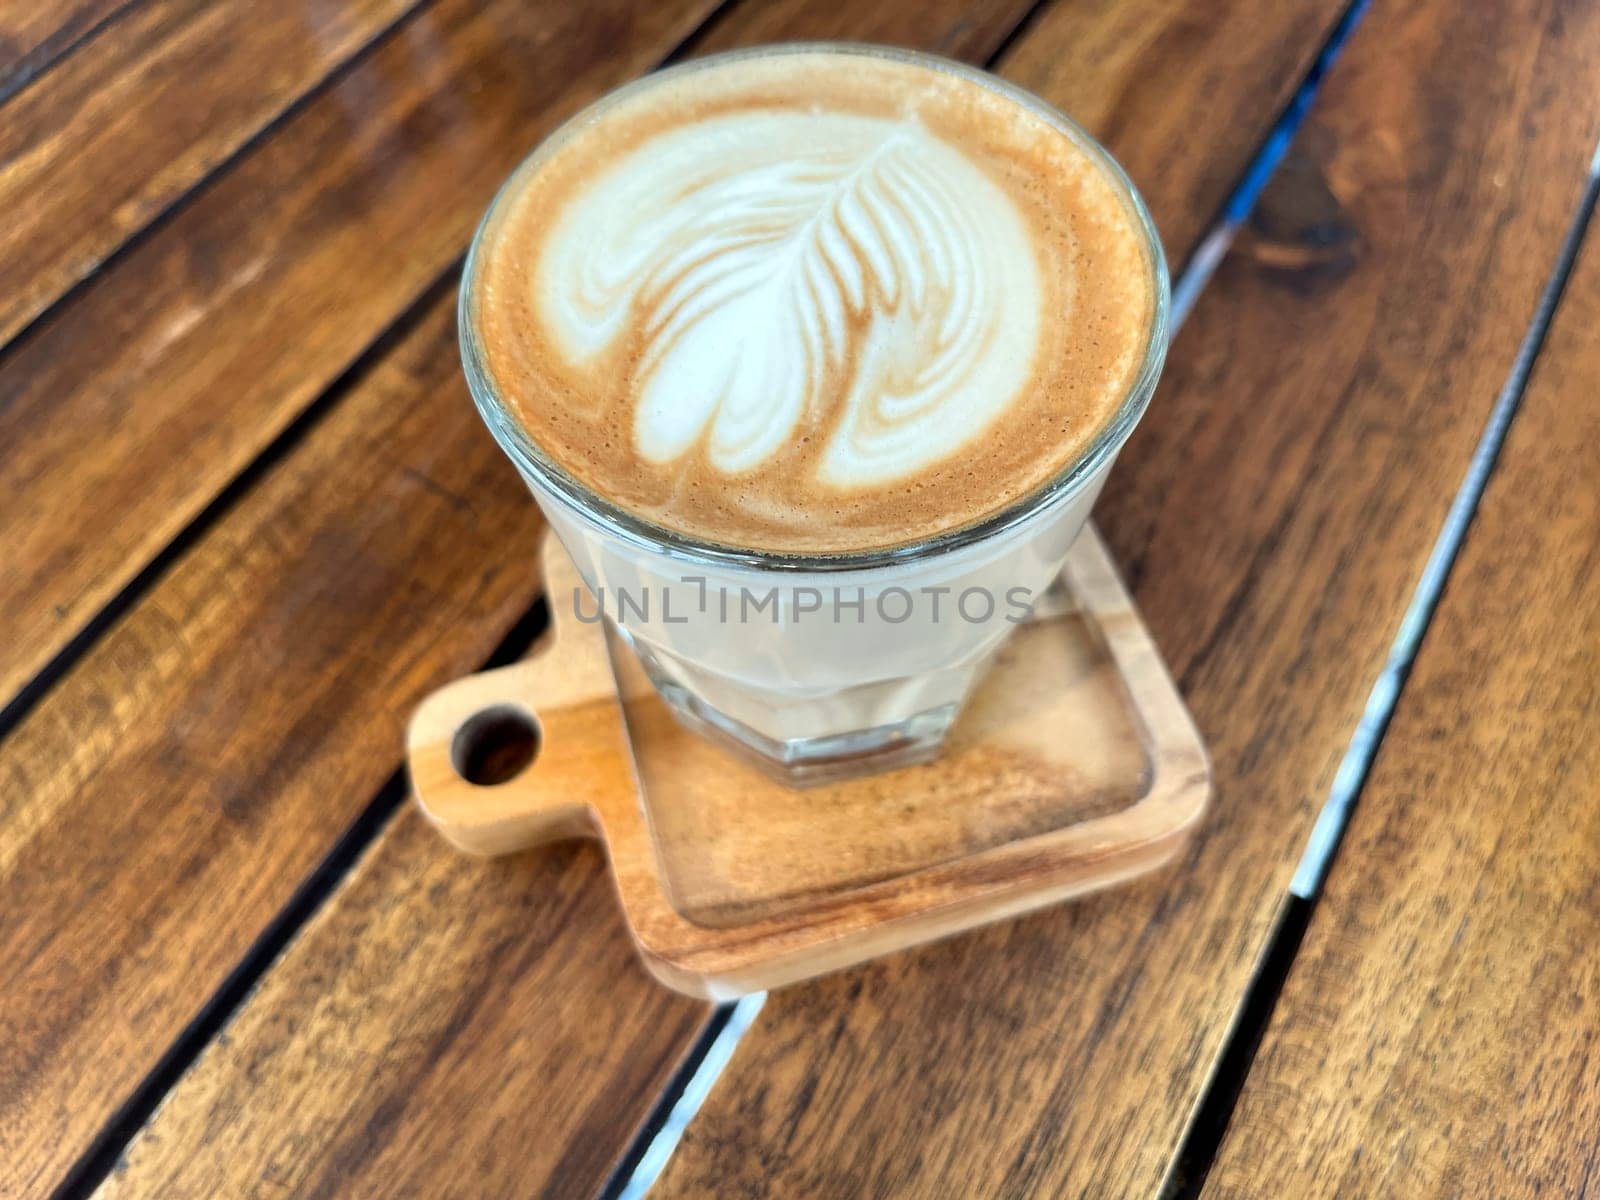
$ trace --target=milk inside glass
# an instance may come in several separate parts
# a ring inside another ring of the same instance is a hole
[[[607,620],[637,653],[659,692],[684,720],[804,783],[834,777],[866,763],[879,768],[923,760],[935,754],[963,701],[1005,637],[1027,616],[1061,569],[1110,467],[1109,459],[1077,490],[1015,529],[944,554],[860,570],[783,571],[690,560],[610,534],[529,477],[528,483],[589,589],[587,594],[549,597],[562,619]]]

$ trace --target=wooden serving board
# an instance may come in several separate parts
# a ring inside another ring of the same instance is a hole
[[[418,806],[451,843],[468,852],[494,856],[565,837],[599,837],[608,850],[622,906],[646,966],[663,983],[693,995],[719,1000],[796,981],[1132,878],[1171,859],[1199,818],[1210,794],[1210,768],[1198,733],[1095,531],[1088,527],[1078,541],[1058,585],[1005,645],[933,763],[799,791],[786,787],[680,726],[653,690],[631,650],[601,627],[563,618],[578,577],[556,539],[547,537],[543,563],[553,627],[530,659],[452,683],[424,701],[408,729],[408,755]],[[487,738],[520,725],[538,733],[532,763],[491,787],[468,782]]]

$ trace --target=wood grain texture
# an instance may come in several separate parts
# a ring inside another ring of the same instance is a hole
[[[0,558],[7,563],[0,592],[0,697],[10,697],[457,258],[499,181],[542,134],[587,100],[651,66],[713,6],[715,0],[675,0],[644,6],[621,0],[576,6],[557,0],[443,0],[427,9],[274,131],[266,142],[42,321],[0,361]]]
[[[247,0],[148,0],[6,105],[0,127],[0,243],[0,343],[4,343],[125,240],[401,15],[418,0],[286,0],[264,5]]]
[[[626,936],[596,848],[577,844],[491,862],[453,854],[409,805],[246,1008],[183,1082],[183,1103],[135,1145],[99,1195],[172,1199],[276,1195],[300,1197],[591,1197],[703,1019],[704,1009],[645,978]]]
[[[0,102],[9,97],[44,67],[113,14],[138,0],[60,0],[49,4],[34,0],[0,0]]]
[[[481,426],[459,376],[450,297],[437,297],[417,327],[171,567],[0,745],[0,908],[25,915],[0,925],[0,1194],[35,1194],[56,1182],[397,764],[405,717],[437,685],[477,668],[538,592],[533,556],[537,509]],[[122,451],[124,480],[154,491],[155,432],[191,419],[210,432],[179,441],[188,476],[204,475],[228,435],[194,396],[229,395],[235,417],[294,388],[304,402],[459,250],[492,186],[555,116],[664,53],[703,8],[653,6],[630,18],[631,7],[438,4],[291,120],[232,174],[129,254],[102,278],[129,272],[114,294],[85,289],[96,309],[81,341],[55,331],[59,313],[14,355],[12,387],[60,380],[74,353],[105,353],[94,412],[118,414],[117,437],[97,448]],[[165,1155],[195,1160],[182,1168],[247,1181],[241,1191],[270,1179],[286,1156],[321,1164],[328,1138],[343,1135],[313,1108],[268,1103],[275,1120],[200,1144],[141,1138],[141,1167],[164,1178],[178,1169]],[[514,1074],[517,1085],[479,1096],[480,1121],[507,1112],[472,1194],[524,1194],[523,1158],[530,1126],[554,1139],[588,1116],[547,1091],[537,1071]],[[328,1105],[383,1127],[384,1114],[405,1106],[412,1081],[357,1060],[319,1079]],[[638,1087],[606,1092],[608,1112],[568,1186],[591,1189],[653,1096],[629,1063],[610,1065]],[[308,964],[276,1021],[297,1025],[363,924],[292,944],[281,965]],[[217,1087],[250,1091],[249,1060],[208,1058],[161,1111],[163,1123],[201,1119],[208,1102],[189,1082],[216,1071]],[[568,965],[561,1003],[589,1012],[608,988],[620,1009],[641,1003],[631,989],[661,989]],[[421,918],[388,903],[388,878],[365,868],[342,897],[360,894],[397,929]],[[420,1191],[447,1190],[468,1169],[448,1153],[394,1167],[416,1172]],[[94,528],[111,536],[105,512],[85,526],[69,519],[43,544],[59,564],[100,544],[60,530]],[[65,402],[60,388],[40,387],[0,407],[0,423]],[[398,974],[416,1004],[434,987],[426,954],[409,960]],[[689,1037],[684,1026],[657,1020],[660,1061],[671,1061]],[[305,1032],[323,1040],[342,1036],[344,1012],[321,1007]],[[132,377],[142,406],[166,407],[150,427],[118,408]],[[600,864],[581,855],[587,894],[613,904]],[[504,1068],[503,1043],[486,1042],[487,1074]],[[879,12],[854,5],[869,38]],[[290,180],[267,211],[250,203]],[[56,502],[68,505],[87,484],[62,486]]]
[[[840,8],[818,11],[805,0],[772,0],[734,7],[696,48],[701,52],[724,50],[745,42],[789,39],[797,26],[806,38],[872,40],[981,61],[1004,48],[995,71],[1049,100],[1110,145],[1157,214],[1168,253],[1179,267],[1238,181],[1238,172],[1303,77],[1344,6],[1334,0],[1307,0],[1282,6],[1239,0],[1205,4],[1182,0],[1053,0],[1034,6],[1013,0],[947,0],[915,5],[887,5],[868,38],[860,37],[860,15]],[[1030,22],[1009,46],[1005,40],[1022,14],[1031,11]],[[1232,113],[1233,121],[1215,120],[1210,113]]]
[[[1212,1196],[1521,1197],[1590,1195],[1600,1178],[1600,892],[1600,493],[1600,238],[1591,226],[1582,257],[1334,866],[1247,1082],[1205,1194]]]
[[[1188,0],[1064,0],[1044,7],[1029,32],[1010,47],[996,69],[1007,78],[1051,101],[1110,148],[1138,186],[1159,225],[1175,273],[1238,184],[1240,172],[1300,83],[1341,13],[1344,4],[1322,0],[1302,0],[1288,4],[1235,0],[1198,4]]]
[[[715,0],[523,5],[440,0],[272,133],[265,142],[33,328],[0,362],[0,493],[14,498],[0,509],[0,626],[15,632],[0,644],[0,699],[8,698],[49,661],[457,255],[498,181],[559,117],[650,64],[635,47],[668,29],[683,36]],[[1338,13],[1335,0],[1275,7],[1261,19],[1256,53],[1237,53],[1239,30],[1259,9],[1247,0],[1214,7],[1214,26],[1175,0],[1100,6],[1075,1],[1047,8],[1007,57],[1006,73],[1084,116],[1104,113],[1105,96],[1143,110],[1165,96],[1198,115],[1181,129],[1140,122],[1118,148],[1159,205],[1170,251],[1180,261]],[[928,47],[980,60],[994,51],[1026,6],[1014,0],[982,6],[790,5],[733,7],[698,49],[725,50],[741,39],[850,38]],[[560,72],[526,69],[553,46],[566,55]],[[1215,154],[1195,148],[1214,136]]]
[[[1595,133],[1586,82],[1600,70],[1600,14],[1589,4],[1539,1],[1448,11],[1379,1],[1356,33],[1299,141],[1299,152],[1181,334],[1151,412],[1123,455],[1096,515],[1209,743],[1218,786],[1214,807],[1179,867],[1161,879],[771,996],[667,1168],[659,1195],[1139,1196],[1157,1192],[1279,912],[1293,869],[1560,244]]]
[[[264,557],[231,570],[222,562],[189,569],[192,557],[227,556],[226,546],[238,543],[234,513],[210,531],[135,610],[119,623],[100,651],[83,663],[31,718],[28,729],[55,731],[47,740],[30,733],[11,770],[28,770],[38,781],[63,775],[16,829],[38,826],[59,832],[17,835],[26,844],[31,836],[49,844],[38,856],[58,864],[69,860],[78,841],[100,838],[98,810],[106,804],[105,792],[75,792],[76,781],[106,771],[127,726],[136,725],[145,744],[164,745],[168,729],[189,729],[219,702],[209,686],[197,688],[211,662],[240,660],[226,695],[253,693],[250,672],[263,672],[274,695],[296,697],[269,721],[248,710],[242,717],[265,728],[249,740],[259,757],[219,775],[207,760],[210,747],[171,764],[154,790],[181,812],[195,810],[200,832],[183,861],[206,881],[232,880],[244,872],[252,892],[249,901],[225,892],[226,905],[206,910],[204,935],[192,915],[179,912],[185,896],[210,895],[217,882],[169,894],[164,884],[174,855],[186,852],[171,843],[172,829],[158,821],[146,825],[141,836],[163,843],[143,852],[119,830],[106,829],[107,845],[94,850],[75,880],[56,879],[54,887],[68,891],[57,899],[38,875],[33,886],[41,911],[56,903],[70,906],[82,892],[81,879],[94,880],[94,891],[135,897],[139,905],[110,931],[110,953],[99,951],[89,939],[104,936],[87,920],[48,954],[40,949],[36,969],[41,977],[60,976],[60,989],[31,988],[27,1014],[17,1009],[12,1023],[60,1021],[69,1025],[56,1039],[71,1050],[60,1062],[32,1061],[25,1097],[0,1122],[12,1139],[4,1145],[26,1148],[0,1157],[14,1171],[50,1176],[34,1162],[42,1132],[62,1120],[63,1143],[93,1124],[97,1094],[123,1091],[139,1075],[146,1046],[155,1054],[210,989],[206,974],[240,949],[313,858],[311,843],[343,825],[394,758],[384,759],[378,744],[400,745],[396,714],[424,676],[441,679],[464,673],[473,654],[481,658],[503,630],[514,605],[497,590],[506,584],[488,567],[489,546],[463,530],[478,527],[500,561],[533,520],[532,504],[512,485],[510,472],[487,440],[451,446],[428,443],[406,451],[396,445],[385,450],[392,463],[362,465],[361,419],[335,423],[353,396],[306,434],[306,441],[284,465],[304,462],[307,475],[325,474],[329,490],[378,486],[370,472],[383,471],[383,485],[410,499],[398,505],[387,492],[380,502],[356,497],[350,507],[321,508],[310,500],[269,533],[250,540],[266,547]],[[364,174],[344,207],[327,193],[338,175],[332,173],[315,187],[329,211],[324,219],[337,231],[347,222],[387,231],[381,239],[328,235],[330,251],[312,274],[292,278],[316,283],[257,291],[245,285],[240,319],[248,329],[263,305],[272,308],[273,347],[295,345],[294,355],[250,353],[232,369],[233,417],[249,411],[249,397],[269,394],[251,390],[255,373],[272,372],[323,353],[324,338],[349,337],[349,354],[361,343],[346,327],[371,328],[366,299],[371,291],[384,292],[399,269],[393,247],[423,240],[433,219],[454,220],[453,182],[475,170],[474,155],[498,152],[496,136],[477,140],[464,134],[463,157],[398,158],[383,177],[393,189],[415,181],[407,163],[438,164],[419,176],[428,185],[395,225],[377,224],[388,206],[378,204],[372,177]],[[317,1160],[324,1154],[329,1127],[318,1111],[291,1103],[274,1106],[275,1118],[206,1140],[166,1131],[197,1129],[208,1124],[215,1097],[247,1094],[254,1086],[249,1064],[263,1047],[251,1045],[235,1056],[208,1055],[178,1086],[131,1150],[124,1186],[137,1190],[145,1178],[234,1179],[247,1191],[287,1156]],[[434,612],[450,633],[429,622],[414,628],[416,612],[389,623],[385,608],[364,612],[343,597],[337,580],[348,577],[336,570],[332,584],[323,582],[318,563],[290,572],[306,545],[330,544],[336,567],[351,542],[364,545],[370,538],[390,547],[379,554],[392,571],[413,570],[419,575],[375,582],[381,596],[403,591],[419,605],[444,607],[432,594],[442,589],[494,588],[478,616]],[[408,1084],[367,1068],[360,1059],[349,1068],[322,1076],[326,1106],[360,1113],[373,1120],[406,1103]],[[201,572],[194,587],[252,596],[263,614],[223,628],[221,614],[210,634],[160,616],[172,610],[174,582],[191,569]],[[470,418],[470,407],[454,379],[454,356],[441,329],[437,345],[413,358],[397,355],[399,373],[419,378],[415,393],[398,393],[391,403],[423,406],[422,397],[437,397],[452,421]],[[302,662],[268,641],[263,647],[253,627],[260,624],[271,630],[321,627],[326,621],[339,631],[356,621],[365,638],[395,643],[337,655],[331,635],[319,652],[330,656]],[[330,932],[313,945],[302,938],[287,948],[279,969],[336,962],[359,927],[337,916],[342,904],[329,911]],[[233,810],[256,814],[255,837],[260,840],[283,828],[292,831],[284,845],[264,856],[262,840],[245,843],[209,831],[220,819],[212,809],[218,796],[229,797]],[[523,1193],[515,1154],[501,1154],[489,1165],[474,1162],[476,1194]],[[537,1075],[518,1073],[516,1087],[480,1096],[483,1114],[548,1103]],[[152,677],[136,647],[158,634],[204,650],[186,650],[194,665],[168,664],[165,677]],[[1249,106],[1230,113],[1189,98],[1197,114],[1196,137],[1246,119],[1263,128],[1270,114]],[[407,1185],[410,1190],[446,1189],[464,1167],[456,1155],[442,1154],[419,1166]],[[253,224],[221,225],[246,241],[245,264],[261,258],[270,274],[294,260],[266,250],[289,244],[280,233],[262,244],[248,241]],[[862,40],[881,40],[885,20],[903,28],[885,7],[840,0],[860,23],[851,27]],[[289,994],[267,993],[282,1015],[270,1015],[273,1021],[294,1022],[314,1004],[318,990],[309,983]],[[433,464],[435,455],[466,456],[452,465],[442,493],[429,486],[442,477],[437,467],[419,468],[420,478],[403,475],[407,452]],[[802,37],[840,28],[819,4],[797,15],[797,24],[787,36]],[[407,125],[408,136],[433,125],[460,130],[446,119],[475,108],[442,103]],[[624,986],[610,981],[598,985],[570,973],[564,979],[567,1003],[592,1006],[595,988]],[[115,945],[148,947],[141,958],[104,979],[96,970],[116,957]],[[425,960],[413,959],[402,971],[414,996],[426,996],[431,986]],[[319,1009],[303,1036],[336,1038],[340,1014]],[[484,94],[511,87],[526,71],[511,78],[488,77],[482,90],[462,92],[492,110]],[[380,663],[403,663],[409,673],[404,687],[362,662],[367,654]],[[175,978],[174,964],[186,962],[190,941],[204,936],[204,954],[182,979]],[[140,908],[168,913],[159,928],[138,929]],[[370,888],[379,896],[384,880],[368,881],[364,871],[343,895]],[[488,1070],[499,1070],[507,1050],[487,1043]],[[123,337],[136,339],[154,314],[130,320]],[[372,139],[397,154],[408,142],[391,134]],[[482,480],[499,479],[508,492],[484,482],[465,484],[461,473],[481,473]],[[123,781],[101,785],[117,796],[140,794]],[[568,1120],[557,1099],[557,1117],[545,1106],[536,1110],[547,1123]],[[415,76],[398,63],[389,72],[399,87]],[[948,44],[947,32],[929,24],[925,34],[934,44]],[[412,921],[413,915],[372,903],[395,922]],[[345,743],[338,735],[352,729],[376,740]],[[588,886],[609,894],[604,876],[595,868]],[[535,588],[531,570],[520,581],[525,603]],[[30,926],[34,939],[49,937],[52,922]],[[514,42],[524,57],[495,60],[525,66],[526,43]],[[631,1119],[618,1111],[612,1129],[620,1134]],[[88,761],[69,755],[71,746],[90,747]],[[339,672],[340,687],[319,682],[327,672]],[[339,715],[338,730],[322,732],[332,713]],[[436,501],[442,522],[420,505]],[[261,992],[239,1017],[244,1022],[256,1002],[266,1003]],[[261,747],[277,739],[281,749],[269,756]],[[357,252],[371,240],[381,243],[365,256]],[[519,137],[533,136],[526,120],[518,128]],[[70,1156],[70,1147],[53,1151],[57,1161]],[[251,157],[252,162],[269,151],[276,138]],[[231,787],[213,789],[209,782],[220,778]],[[253,495],[237,511],[254,510]],[[634,1105],[649,1103],[642,1093],[629,1101]],[[233,219],[220,207],[213,220]],[[218,238],[220,248],[236,244],[231,238]],[[371,525],[378,514],[387,514],[380,527]],[[337,310],[341,319],[329,321],[324,314]],[[418,27],[437,13],[436,9],[419,19]],[[310,968],[300,979],[316,980]],[[310,107],[295,120],[309,120]],[[239,1047],[243,1033],[229,1039]],[[270,712],[276,701],[262,700]]]
[[[900,2],[848,5],[836,2],[820,4],[812,0],[760,0],[756,3],[740,2],[723,9],[694,47],[696,56],[770,42],[813,40],[859,41],[907,47],[980,64],[987,62],[1035,6],[1038,0],[918,0],[916,4]]]
[[[303,451],[284,460],[109,633],[0,747],[0,1092],[0,1195],[44,1194],[150,1068],[395,767],[400,734],[412,706],[433,688],[476,667],[537,592],[531,557],[539,522],[516,475],[498,454],[464,394],[447,294],[409,338],[319,426]]]

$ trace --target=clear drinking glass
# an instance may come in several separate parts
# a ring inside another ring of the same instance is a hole
[[[496,229],[496,213],[576,126],[594,120],[611,102],[657,83],[665,72],[631,84],[580,113],[537,148],[503,186],[474,237],[461,288],[459,323],[464,369],[474,401],[496,440],[519,470],[593,595],[551,598],[551,604],[574,604],[580,620],[603,618],[637,654],[651,681],[680,720],[794,785],[820,782],[926,759],[936,753],[965,699],[1005,638],[1059,573],[1117,454],[1148,405],[1166,353],[1170,289],[1163,250],[1146,208],[1122,169],[1086,132],[1038,98],[981,71],[933,56],[875,47],[809,44],[740,51],[671,68],[673,72],[697,71],[730,58],[799,52],[876,55],[952,73],[1003,94],[1057,127],[1102,165],[1140,229],[1155,303],[1140,371],[1115,413],[1085,451],[1041,488],[981,522],[898,548],[824,555],[779,554],[704,543],[637,517],[587,488],[541,451],[515,419],[484,366],[473,299],[475,265]]]

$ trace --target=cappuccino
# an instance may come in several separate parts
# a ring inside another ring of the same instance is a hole
[[[549,598],[581,621],[602,613],[679,718],[794,784],[930,757],[999,646],[1059,572],[1115,457],[1149,400],[1165,353],[1168,285],[1160,244],[1132,185],[1094,141],[1042,102],[982,72],[923,55],[868,47],[775,46],[679,66],[626,88],[575,117],[530,157],[501,190],[473,241],[460,296],[463,363],[474,402],[524,477],[593,596]]]
[[[693,64],[639,83],[567,126],[511,181],[478,239],[470,297],[483,370],[532,444],[571,479],[634,517],[697,543],[789,556],[847,555],[912,545],[992,518],[1058,478],[1112,421],[1144,366],[1157,299],[1145,232],[1105,159],[1044,114],[979,75],[926,60],[804,48]]]

